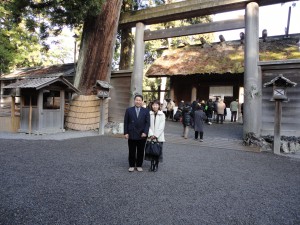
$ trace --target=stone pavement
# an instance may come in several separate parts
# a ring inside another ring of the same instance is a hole
[[[201,142],[194,140],[194,130],[190,128],[189,134],[189,138],[185,140],[182,136],[183,129],[181,123],[168,121],[166,127],[166,140],[171,143],[178,144],[182,144],[199,146],[204,147],[211,147],[225,149],[238,150],[258,152],[260,150],[257,148],[245,146],[242,144],[243,130],[242,124],[236,123],[213,124],[211,125],[204,125],[204,142]]]
[[[223,133],[219,130],[219,136],[211,137],[209,129],[206,130],[205,142],[201,143],[190,139],[186,140],[181,138],[180,124],[168,122],[167,129],[171,129],[172,133],[167,132],[168,142],[164,144],[164,162],[159,165],[159,169],[157,173],[148,172],[149,162],[144,162],[144,172],[129,173],[127,160],[128,152],[126,139],[107,136],[97,136],[96,132],[77,139],[68,132],[50,140],[41,139],[41,136],[36,136],[34,140],[24,139],[0,139],[0,225],[32,225],[107,224],[122,224],[126,225],[149,224],[167,224],[240,225],[295,225],[300,224],[300,160],[274,155],[270,153],[261,153],[243,150],[210,146],[210,138],[218,138],[224,141],[227,139],[239,141],[237,134],[222,137]]]
[[[194,130],[190,128],[189,137],[190,138],[186,139],[182,138],[182,130],[183,132],[182,123],[178,122],[167,121],[166,126],[166,138],[167,142],[189,145],[196,145],[210,147],[225,149],[258,152],[260,151],[258,147],[251,147],[243,145],[243,125],[240,123],[236,123],[226,122],[223,124],[217,124],[213,123],[212,125],[204,125],[204,142],[200,143],[194,140],[193,141],[194,135]],[[290,154],[282,153],[279,155],[283,156],[298,159],[300,159],[300,152],[296,152],[295,154],[290,153]]]

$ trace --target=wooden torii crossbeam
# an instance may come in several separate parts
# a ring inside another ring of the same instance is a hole
[[[245,22],[244,18],[240,19],[237,19],[221,21],[208,23],[204,23],[181,27],[166,29],[153,31],[147,30],[145,30],[144,35],[144,41],[145,41],[168,38],[173,37],[177,37],[191,35],[207,33],[214,32],[230,30],[237,29],[241,29],[245,27]]]
[[[251,2],[257,2],[259,6],[263,6],[268,5],[289,2],[293,0],[255,0],[257,1],[249,0],[187,0],[185,1],[179,2],[160,6],[137,11],[133,11],[125,12],[120,15],[119,26],[120,28],[127,27],[134,27],[137,22],[141,22],[147,25],[166,22],[183,19],[226,12],[237,10],[245,9],[246,5]]]

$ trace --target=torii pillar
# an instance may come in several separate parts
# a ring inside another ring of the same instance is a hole
[[[138,93],[138,94],[142,94],[143,80],[143,73],[145,48],[144,37],[144,33],[145,25],[140,22],[136,24],[135,42],[134,51],[134,64],[133,73],[131,79],[131,94],[132,96],[130,100],[130,106],[134,105],[133,104],[133,96]]]
[[[261,80],[261,74],[259,71],[258,63],[259,59],[259,6],[256,2],[252,2],[247,4],[246,8],[245,17],[245,62],[244,85],[244,106],[243,115],[244,119],[243,132],[243,136],[245,137],[247,133],[252,132],[260,136],[261,124],[261,91],[262,87]]]

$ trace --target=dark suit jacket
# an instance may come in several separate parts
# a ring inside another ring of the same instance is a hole
[[[142,133],[148,134],[149,129],[150,125],[150,117],[149,110],[145,108],[141,107],[140,110],[138,118],[137,119],[135,107],[131,107],[126,109],[124,120],[124,134],[129,134],[129,139],[135,140],[139,140],[143,138],[141,138]]]

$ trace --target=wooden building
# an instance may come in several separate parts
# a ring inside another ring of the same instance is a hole
[[[38,134],[49,133],[64,132],[65,99],[65,96],[68,96],[68,93],[79,92],[71,83],[61,76],[52,76],[54,77],[32,78],[27,78],[5,86],[4,89],[19,89],[21,102],[20,105],[20,127],[19,132],[32,133]]]
[[[188,101],[192,101],[197,99],[204,100],[218,96],[225,99],[226,102],[230,102],[233,99],[239,99],[243,98],[244,90],[243,91],[244,81],[244,44],[240,41],[230,41],[210,44],[198,45],[166,50],[150,67],[146,73],[146,77],[169,77],[170,81],[170,90],[169,97],[177,102],[181,100]],[[298,49],[297,42],[299,41],[300,35],[292,35],[288,39],[281,36],[269,38],[265,41],[259,39],[260,61],[283,60],[300,58],[300,53]]]
[[[24,132],[28,132],[28,118],[26,123],[24,117],[29,118],[28,112],[26,112],[26,107],[22,107],[21,93],[20,88],[4,88],[4,87],[25,79],[38,79],[50,77],[57,77],[62,76],[66,80],[73,84],[74,74],[74,63],[57,65],[42,67],[25,68],[19,69],[9,74],[5,74],[0,77],[0,88],[1,92],[0,99],[0,131],[13,132],[21,131]],[[74,96],[71,103],[70,96],[65,95],[65,122],[64,127],[77,130],[97,129],[99,126],[99,118],[100,114],[99,109],[99,99],[95,96]],[[115,88],[112,89],[110,94],[111,99],[107,101],[105,112],[105,118],[106,122],[122,122],[126,108],[128,107],[132,96],[130,92],[131,78],[132,71],[112,71],[111,78],[111,83]],[[36,119],[32,119],[32,131],[37,127]],[[75,114],[71,107],[81,108],[79,114]],[[94,118],[88,118],[86,113],[94,114]],[[51,132],[55,130],[60,132],[62,129],[51,129]],[[37,96],[31,101],[37,101],[38,96]],[[33,106],[33,113],[34,113],[37,106]],[[20,126],[20,115],[23,122]],[[43,128],[43,131],[36,130],[36,132],[46,132]],[[23,89],[22,93],[26,93],[27,89]],[[43,114],[50,112],[49,110],[43,112]],[[40,94],[35,90],[36,94]],[[22,108],[22,116],[21,113],[21,106]],[[35,114],[32,114],[34,118]],[[42,126],[41,122],[39,126]]]
[[[11,73],[7,74],[2,74],[0,78],[0,122],[1,124],[0,131],[13,132],[17,132],[20,127],[20,111],[21,103],[20,92],[20,88],[11,88],[7,89],[3,87],[21,80],[28,79],[36,78],[55,77],[62,76],[71,83],[73,83],[74,71],[74,64],[69,64],[55,65],[47,66],[43,66],[26,68],[22,68],[18,69]],[[68,101],[68,98],[65,100]]]
[[[269,101],[272,97],[271,89],[259,87],[259,89],[244,90],[244,45],[239,41],[233,41],[224,43],[206,44],[203,46],[186,46],[182,48],[173,49],[165,51],[162,56],[153,63],[146,73],[147,77],[169,77],[170,81],[170,97],[177,102],[181,100],[187,101],[200,100],[205,100],[219,96],[224,99],[227,106],[232,99],[239,99],[240,104],[244,102],[244,97],[248,94],[252,98],[261,97],[261,108],[256,108],[261,112],[261,116],[258,120],[261,125],[260,132],[263,135],[273,135],[274,121],[274,102]],[[271,37],[264,41],[259,39],[259,59],[258,66],[262,84],[271,80],[280,74],[294,82],[299,84],[295,87],[288,91],[289,102],[283,104],[282,135],[293,136],[300,136],[300,120],[298,115],[300,114],[300,50],[299,45],[300,35],[292,35],[288,38],[281,36],[275,37]]]

